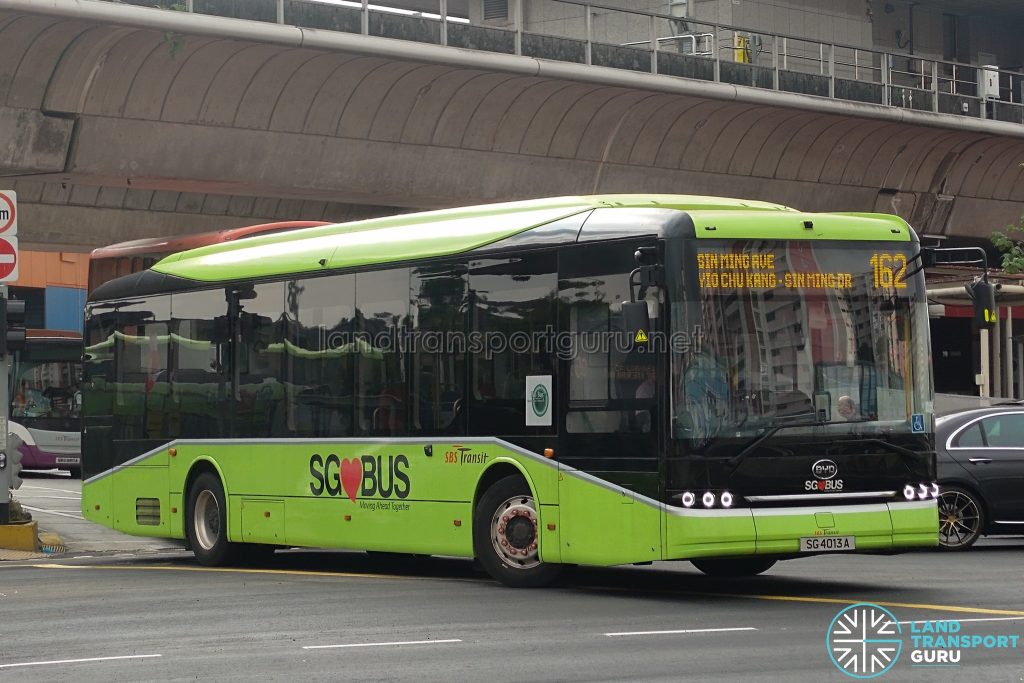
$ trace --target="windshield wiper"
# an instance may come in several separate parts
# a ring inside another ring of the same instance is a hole
[[[817,419],[818,415],[814,412],[800,413],[786,416],[788,418],[814,417],[815,419],[811,421],[795,422],[780,422],[768,428],[760,435],[755,438],[736,454],[727,460],[727,464],[733,467],[737,466],[763,443],[784,428],[806,426],[817,426],[829,424],[829,421]]]
[[[845,425],[870,422],[877,422],[872,418],[861,418],[854,420],[835,421],[817,419],[808,421],[790,422],[781,422],[772,426],[749,443],[738,453],[727,460],[727,464],[734,467],[738,465],[768,439],[784,428],[812,426],[839,425]],[[901,449],[903,455],[912,454],[916,456],[915,452],[881,440],[867,439],[859,442],[865,442],[877,441],[894,449]],[[817,417],[817,413],[812,412],[788,415],[786,419],[806,417]]]

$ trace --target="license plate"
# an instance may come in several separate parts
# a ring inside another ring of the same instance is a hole
[[[800,540],[800,552],[827,552],[852,550],[856,549],[855,536],[823,536],[821,537],[802,537]]]
[[[65,464],[78,465],[80,462],[80,458],[66,457],[56,457],[56,464]]]

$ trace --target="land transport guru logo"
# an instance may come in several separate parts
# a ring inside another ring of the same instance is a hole
[[[860,603],[842,609],[830,622],[826,635],[826,649],[833,664],[843,673],[852,678],[866,679],[879,677],[894,667],[904,651],[904,630],[892,612],[876,604]],[[1021,638],[1020,634],[967,634],[962,632],[962,623],[956,619],[908,621],[909,653],[910,667],[959,668],[965,651],[1017,650]]]
[[[891,612],[882,607],[868,603],[859,603],[841,610],[834,618],[829,626],[826,639],[828,653],[834,665],[845,674],[854,678],[874,678],[891,669],[899,658],[903,647],[901,626]]]

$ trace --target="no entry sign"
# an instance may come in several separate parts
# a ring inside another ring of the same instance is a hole
[[[4,191],[0,190],[0,236],[13,236],[17,234],[17,196],[15,191]]]
[[[17,238],[9,237],[0,237],[0,282],[4,282],[13,281],[18,279],[18,243]]]

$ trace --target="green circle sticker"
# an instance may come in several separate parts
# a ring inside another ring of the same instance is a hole
[[[533,388],[531,399],[531,403],[534,414],[538,417],[543,417],[547,412],[549,404],[549,394],[547,389],[543,384],[538,384]]]

